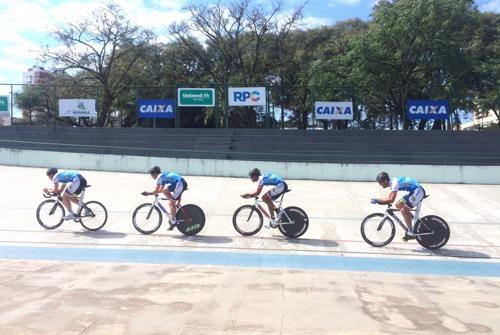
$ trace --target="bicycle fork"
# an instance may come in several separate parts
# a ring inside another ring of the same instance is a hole
[[[51,209],[49,213],[49,215],[53,215],[54,214],[58,204],[61,202],[60,196],[58,196],[56,202],[55,200],[54,204]]]

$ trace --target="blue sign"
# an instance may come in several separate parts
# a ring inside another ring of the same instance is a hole
[[[446,120],[448,117],[449,109],[449,105],[447,100],[407,100],[407,117],[409,120],[422,119],[439,119]]]
[[[159,118],[170,119],[175,118],[175,100],[171,99],[156,99],[152,100],[138,100],[138,118]]]

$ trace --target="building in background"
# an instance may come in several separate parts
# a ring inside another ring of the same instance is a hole
[[[23,74],[23,84],[32,84],[30,85],[42,84],[47,83],[47,82],[51,77],[50,73],[43,68],[43,67],[38,66],[34,66],[30,68],[25,72]]]
[[[484,128],[487,128],[494,124],[498,122],[498,119],[496,115],[493,110],[491,110],[486,114],[484,114],[474,115],[472,120],[470,122],[466,122],[462,123],[461,128],[463,130],[480,130]]]

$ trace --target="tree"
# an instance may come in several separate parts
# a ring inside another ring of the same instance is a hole
[[[389,126],[392,130],[402,123],[407,130],[412,125],[405,117],[405,104],[407,99],[432,98],[448,98],[448,89],[458,95],[462,90],[470,62],[465,49],[471,38],[471,24],[477,11],[472,0],[396,0],[392,2],[382,1],[374,8],[373,17],[368,32],[356,41],[355,55],[357,66],[358,80],[363,87],[363,91],[369,112],[372,116],[380,114],[389,118]],[[421,126],[426,125],[422,121]]]
[[[473,41],[471,44],[471,49],[473,60],[473,67],[470,77],[471,81],[470,85],[471,89],[470,93],[473,97],[474,106],[478,114],[485,114],[492,110],[498,119],[497,125],[500,127],[500,49],[500,14],[492,13],[478,13],[478,25],[475,31]]]
[[[73,85],[79,76],[70,76],[62,73],[52,75],[41,83],[34,85],[23,86],[22,91],[15,94],[15,102],[17,107],[23,111],[23,118],[27,120],[28,124],[48,125],[50,124],[79,126],[83,125],[88,126],[92,125],[91,121],[87,118],[58,117],[58,98],[69,98],[77,96],[83,98],[95,98],[95,87],[87,86],[83,83],[80,85]]]
[[[192,17],[191,21],[171,25],[169,29],[171,33],[182,47],[194,57],[196,63],[200,65],[207,75],[207,79],[217,83],[233,83],[251,86],[264,83],[266,78],[272,69],[279,66],[280,60],[272,57],[270,51],[274,48],[283,48],[283,41],[297,24],[301,16],[303,6],[296,9],[288,16],[280,20],[277,15],[282,11],[281,3],[272,4],[268,11],[258,6],[251,6],[251,0],[239,0],[226,7],[219,2],[213,5],[190,5],[186,7]],[[237,112],[231,113],[232,126],[255,126],[256,114],[254,110],[245,108]],[[202,36],[203,40],[199,40],[196,36]]]
[[[314,50],[314,57],[309,70],[311,77],[310,83],[315,91],[315,100],[336,101],[352,100],[355,106],[361,99],[357,99],[359,82],[355,74],[357,66],[352,56],[355,40],[367,32],[368,28],[368,23],[357,19],[339,22],[329,28],[321,28],[327,32],[326,40],[321,42]],[[348,122],[343,120],[333,121],[334,128],[346,128]],[[359,120],[359,113],[355,113],[355,119]],[[326,129],[327,125],[325,120],[323,124]]]
[[[63,47],[46,48],[42,55],[43,60],[53,63],[57,72],[79,73],[83,74],[79,79],[103,86],[99,102],[97,126],[109,126],[113,103],[121,93],[125,91],[132,81],[129,75],[145,52],[155,36],[152,32],[133,25],[123,16],[121,8],[117,5],[110,2],[79,23],[68,23],[54,32],[55,39],[62,43]]]

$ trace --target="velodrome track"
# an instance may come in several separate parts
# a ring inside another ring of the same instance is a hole
[[[360,222],[366,215],[385,208],[367,203],[370,198],[384,193],[376,183],[289,180],[292,191],[285,196],[285,204],[302,207],[310,217],[310,228],[301,239],[287,240],[276,230],[264,229],[253,237],[242,237],[232,228],[231,218],[235,209],[248,201],[237,196],[255,187],[248,178],[186,177],[190,187],[183,197],[183,203],[196,203],[205,211],[207,220],[204,230],[195,237],[184,237],[178,231],[168,232],[165,225],[154,235],[140,235],[132,226],[131,215],[135,207],[147,200],[138,193],[153,188],[153,180],[146,174],[83,171],[91,186],[85,199],[102,201],[108,209],[109,219],[103,230],[93,233],[84,231],[78,223],[66,222],[57,230],[46,231],[36,223],[35,209],[42,200],[41,188],[49,184],[44,169],[0,166],[3,190],[0,194],[0,313],[0,333],[135,334],[140,333],[205,334],[210,333],[295,334],[344,333],[362,334],[393,333],[417,334],[500,333],[499,309],[500,297],[500,185],[424,184],[430,196],[422,206],[422,214],[438,214],[448,221],[452,233],[449,243],[441,250],[432,252],[424,249],[415,242],[404,243],[400,239],[401,229],[392,244],[383,248],[371,248],[362,239],[359,232]]]

